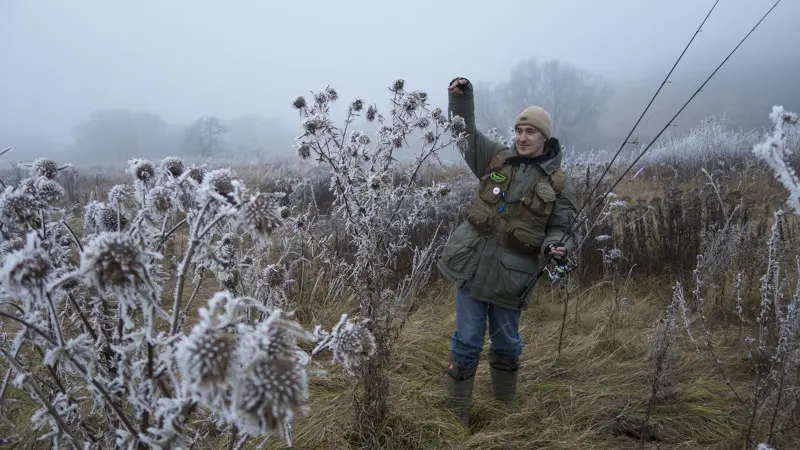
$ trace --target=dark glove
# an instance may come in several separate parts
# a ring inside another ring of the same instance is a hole
[[[454,77],[456,78],[452,79],[448,85],[449,88],[451,86],[458,80],[464,79],[467,82],[464,84],[458,84],[456,87],[462,92],[466,92],[472,89],[472,87],[471,82],[467,79],[463,77]]]

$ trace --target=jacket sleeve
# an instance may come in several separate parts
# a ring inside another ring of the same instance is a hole
[[[574,185],[569,177],[566,177],[562,192],[556,199],[552,213],[548,221],[545,238],[542,244],[541,256],[545,259],[545,249],[551,244],[563,243],[569,255],[576,250],[576,242],[574,236],[575,224],[573,221],[577,214],[576,199],[576,194]],[[571,234],[565,235],[570,225],[572,225]]]
[[[449,112],[451,117],[460,116],[465,120],[467,136],[467,145],[465,151],[464,157],[467,164],[475,175],[479,178],[485,175],[487,168],[492,157],[504,148],[501,144],[490,139],[476,129],[474,109],[474,89],[470,89],[458,97],[449,92]]]

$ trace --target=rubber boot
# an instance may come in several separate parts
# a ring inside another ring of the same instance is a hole
[[[494,397],[505,403],[510,403],[515,400],[518,375],[519,362],[518,358],[508,358],[502,357],[491,352],[489,358],[490,372]]]
[[[474,383],[474,376],[478,365],[463,367],[454,362],[451,362],[447,372],[449,405],[461,423],[465,428],[469,428],[469,412]]]

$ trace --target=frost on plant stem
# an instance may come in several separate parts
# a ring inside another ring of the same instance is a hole
[[[768,164],[773,170],[777,179],[784,185],[789,192],[788,205],[800,216],[800,180],[790,163],[789,158],[794,155],[791,147],[787,145],[787,137],[792,128],[797,129],[798,123],[798,118],[797,114],[787,111],[781,106],[773,106],[770,118],[772,125],[771,133],[760,142],[753,146],[753,153]]]
[[[389,98],[385,108],[371,103],[364,112],[364,99],[354,99],[344,107],[345,118],[340,125],[333,119],[330,112],[338,97],[330,87],[312,94],[312,99],[297,97],[292,104],[300,114],[301,135],[297,137],[296,149],[301,160],[314,161],[328,174],[328,191],[332,196],[329,215],[332,219],[323,225],[311,227],[306,219],[299,228],[308,246],[326,270],[326,278],[337,280],[333,295],[352,295],[359,300],[357,314],[361,321],[340,322],[335,333],[324,337],[317,349],[328,348],[334,350],[334,360],[342,362],[348,371],[361,373],[361,386],[376,385],[376,389],[365,389],[359,396],[355,418],[370,417],[362,435],[368,441],[379,432],[376,427],[388,417],[385,384],[378,382],[388,368],[384,362],[390,354],[390,336],[404,322],[394,320],[403,309],[407,294],[397,295],[398,291],[412,292],[421,285],[433,264],[434,258],[427,258],[408,275],[407,267],[421,249],[439,244],[438,230],[455,201],[447,188],[435,190],[421,179],[422,172],[434,164],[444,166],[438,155],[445,148],[455,146],[463,151],[467,142],[465,122],[461,117],[448,118],[443,109],[429,106],[427,93],[409,89],[404,79],[396,79],[388,86]],[[435,230],[433,242],[415,242],[414,236]],[[359,127],[364,121],[371,124],[375,132],[370,134]],[[361,443],[368,447],[378,445],[375,441]],[[366,361],[371,361],[366,370],[360,371]]]
[[[252,191],[232,169],[187,168],[180,158],[170,157],[158,162],[135,158],[129,162],[129,182],[112,186],[104,203],[96,199],[79,206],[76,217],[61,204],[64,190],[56,180],[58,164],[41,158],[32,164],[32,176],[4,189],[0,195],[0,293],[3,303],[0,330],[20,330],[0,342],[0,356],[9,368],[7,389],[22,389],[36,405],[19,423],[29,423],[41,439],[49,439],[53,447],[98,449],[118,447],[187,448],[198,445],[202,430],[217,426],[217,432],[236,427],[241,437],[281,436],[290,441],[290,422],[295,415],[306,410],[308,381],[317,362],[300,348],[302,340],[314,341],[316,336],[291,318],[288,285],[293,281],[282,254],[274,255],[267,238],[282,233],[290,212],[281,205],[283,193]],[[199,290],[203,273],[212,271],[221,290],[211,294],[196,323],[189,320],[207,289]],[[182,286],[180,300],[170,313],[162,309],[165,287]],[[26,345],[36,345],[42,352],[20,355]],[[361,331],[360,338],[370,343],[370,332]],[[177,233],[184,233],[184,239],[173,239]]]

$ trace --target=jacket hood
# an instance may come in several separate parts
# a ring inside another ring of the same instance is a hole
[[[557,138],[552,137],[545,142],[544,151],[541,155],[535,156],[519,156],[516,145],[516,138],[512,139],[512,149],[516,155],[508,158],[508,162],[513,165],[526,164],[535,164],[539,166],[548,173],[551,173],[560,167],[563,160],[563,154],[560,143]]]

